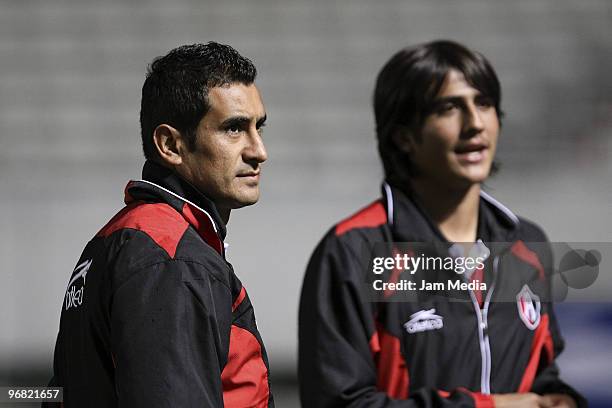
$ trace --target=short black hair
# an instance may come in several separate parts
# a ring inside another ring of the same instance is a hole
[[[248,85],[253,83],[257,74],[256,68],[250,60],[242,56],[232,47],[214,42],[209,42],[205,44],[184,45],[171,50],[164,56],[155,58],[148,68],[142,91],[140,118],[142,143],[144,154],[147,159],[158,159],[159,155],[153,142],[153,132],[161,124],[167,124],[177,129],[187,141],[189,148],[194,149],[197,125],[210,109],[208,94],[210,88],[236,83]]]
[[[395,184],[402,184],[415,173],[410,156],[398,148],[393,139],[393,134],[401,127],[408,128],[417,134],[426,118],[432,111],[435,99],[440,90],[449,71],[454,69],[462,73],[467,83],[492,100],[500,122],[503,115],[501,108],[501,87],[495,71],[484,56],[452,41],[440,40],[402,49],[387,62],[378,75],[373,100],[379,153],[382,160],[386,179]]]

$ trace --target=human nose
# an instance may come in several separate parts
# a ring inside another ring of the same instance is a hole
[[[466,137],[472,137],[484,130],[484,123],[479,110],[478,107],[473,104],[469,104],[466,108],[464,112],[463,124],[464,132],[463,132]]]
[[[254,129],[249,132],[249,143],[247,147],[244,152],[245,162],[257,165],[266,161],[268,157],[266,149],[264,145],[263,140],[260,134],[257,129]]]

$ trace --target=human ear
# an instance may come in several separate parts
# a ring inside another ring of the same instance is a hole
[[[154,130],[153,137],[153,141],[159,156],[164,163],[173,166],[179,165],[183,163],[182,153],[184,149],[184,141],[180,132],[173,127],[166,124],[161,124]]]
[[[415,138],[413,133],[408,127],[404,126],[397,126],[394,130],[392,134],[392,139],[394,143],[401,152],[410,154],[413,151],[415,142]]]

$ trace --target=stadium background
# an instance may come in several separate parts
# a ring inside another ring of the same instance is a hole
[[[298,296],[306,260],[319,238],[334,222],[377,197],[382,174],[374,140],[371,95],[375,77],[381,66],[399,47],[437,38],[452,38],[484,53],[498,70],[504,92],[503,103],[506,114],[499,153],[503,171],[489,183],[491,192],[518,213],[540,222],[553,240],[612,242],[612,119],[612,3],[608,0],[435,0],[373,2],[364,0],[312,1],[164,1],[100,2],[44,0],[36,1],[0,1],[0,222],[0,385],[43,385],[49,377],[59,313],[67,280],[85,243],[122,204],[122,189],[129,178],[139,178],[141,166],[138,117],[140,91],[146,66],[153,58],[180,44],[214,40],[230,44],[254,61],[260,72],[258,82],[270,119],[264,135],[270,158],[264,169],[261,201],[257,206],[233,213],[229,226],[230,258],[256,306],[259,327],[268,349],[278,407],[296,407],[296,321]],[[559,361],[565,377],[591,398],[593,406],[607,406],[612,394],[609,384],[609,365],[612,361],[612,303],[589,304],[578,302],[564,304],[558,309],[568,348]]]

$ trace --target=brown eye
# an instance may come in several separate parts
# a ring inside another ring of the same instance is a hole
[[[441,115],[451,113],[454,109],[458,108],[456,104],[452,102],[446,102],[437,106],[435,110],[436,113]]]
[[[232,134],[237,134],[241,132],[243,130],[238,126],[231,126],[225,129],[227,133]]]

